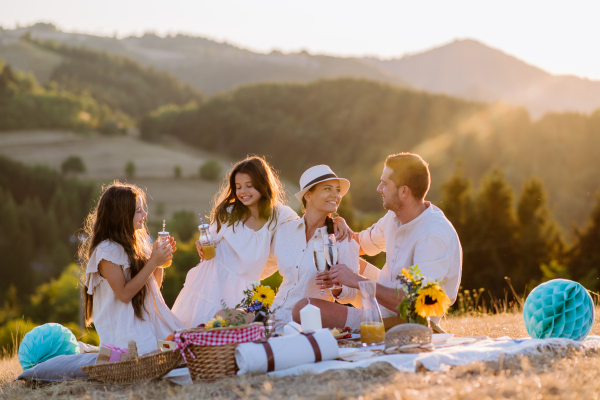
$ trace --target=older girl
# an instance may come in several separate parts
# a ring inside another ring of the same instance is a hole
[[[165,303],[160,290],[163,277],[163,269],[159,267],[172,259],[172,254],[176,249],[174,240],[170,238],[170,243],[150,242],[146,224],[145,193],[135,185],[114,182],[104,190],[96,207],[86,219],[85,229],[88,239],[80,246],[79,253],[82,265],[86,267],[85,290],[85,316],[87,325],[93,321],[101,342],[126,348],[129,340],[135,340],[141,354],[157,349],[157,339],[164,339],[175,330],[184,328],[182,323],[178,320]]]

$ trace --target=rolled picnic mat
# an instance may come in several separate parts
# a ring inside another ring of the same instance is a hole
[[[236,362],[239,368],[238,375],[249,373],[263,373],[290,368],[297,365],[335,359],[339,356],[337,342],[329,329],[322,329],[310,334],[302,334],[290,336],[277,337],[259,342],[245,343],[238,345],[235,351]]]

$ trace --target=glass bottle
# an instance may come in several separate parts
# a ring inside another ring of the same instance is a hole
[[[370,346],[382,344],[385,342],[385,331],[379,305],[376,299],[376,281],[372,280],[358,282],[362,300],[360,332],[361,330],[361,340],[362,346]]]
[[[204,255],[204,260],[210,260],[216,256],[215,244],[209,231],[210,225],[204,223],[201,215],[200,214],[201,223],[198,227],[200,234],[199,240],[201,245],[201,249]]]
[[[161,245],[163,245],[169,242],[170,241],[169,236],[170,236],[169,232],[165,230],[166,222],[167,221],[163,220],[163,226],[162,231],[158,232],[158,241],[159,239]],[[172,260],[168,260],[167,262],[160,266],[160,268],[167,268],[171,266],[172,262]]]

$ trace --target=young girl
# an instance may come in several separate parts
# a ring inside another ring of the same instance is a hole
[[[151,243],[145,222],[146,217],[144,192],[136,186],[115,182],[104,190],[96,207],[89,215],[85,224],[85,232],[89,238],[79,248],[79,256],[86,268],[85,291],[85,318],[88,325],[93,321],[101,342],[125,348],[130,340],[135,340],[140,355],[157,349],[157,340],[164,339],[175,330],[185,327],[166,306],[160,290],[163,277],[163,269],[159,267],[172,258],[172,254],[176,249],[174,240],[170,237],[170,243]]]
[[[249,157],[236,164],[229,174],[228,182],[217,196],[211,222],[210,232],[217,245],[215,257],[200,264],[189,271],[183,288],[173,306],[173,311],[186,327],[195,327],[210,320],[224,305],[228,308],[234,308],[243,297],[243,291],[253,281],[261,280],[276,272],[277,266],[269,261],[271,241],[274,231],[284,222],[298,219],[297,214],[289,207],[282,204],[282,185],[271,167],[262,157]],[[346,236],[349,231],[344,221],[340,218],[340,233]],[[198,241],[196,243],[200,257],[204,257]]]

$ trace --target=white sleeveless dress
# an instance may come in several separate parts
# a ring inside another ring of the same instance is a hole
[[[217,245],[215,258],[202,262],[188,272],[185,283],[173,306],[173,311],[186,327],[195,327],[210,320],[221,309],[223,301],[228,308],[234,308],[243,299],[243,292],[251,282],[261,280],[273,274],[277,269],[276,264],[272,263],[269,258],[272,235],[280,224],[297,219],[298,215],[289,207],[278,203],[277,212],[277,224],[265,223],[261,230],[255,231],[239,222],[233,226],[221,225],[221,230],[217,233],[216,222],[211,223],[210,232]]]
[[[172,312],[166,304],[153,273],[146,283],[148,289],[145,304],[144,319],[143,321],[136,317],[131,302],[125,304],[117,298],[109,283],[98,271],[98,265],[103,260],[109,261],[122,268],[126,281],[131,279],[129,259],[123,248],[120,244],[106,240],[98,245],[90,257],[86,270],[86,285],[88,289],[87,293],[93,295],[93,322],[100,339],[101,343],[111,344],[126,349],[130,340],[135,340],[140,355],[158,349],[157,341],[165,338],[176,330],[185,328],[184,326]]]

